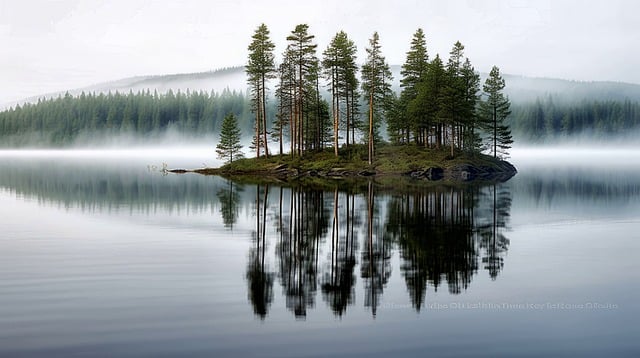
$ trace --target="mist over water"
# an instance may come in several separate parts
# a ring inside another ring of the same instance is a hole
[[[511,151],[510,159],[517,167],[524,166],[528,167],[531,166],[563,166],[567,168],[588,166],[594,169],[600,168],[614,167],[625,170],[636,170],[636,165],[640,163],[640,146],[630,145],[625,146],[590,144],[564,144],[561,145],[519,146],[515,146]]]
[[[15,161],[35,159],[53,162],[59,161],[66,162],[77,162],[81,164],[100,164],[112,166],[120,166],[124,168],[134,166],[152,166],[162,169],[163,164],[167,164],[167,168],[180,168],[191,169],[205,167],[218,167],[224,163],[217,158],[214,145],[206,145],[199,145],[131,146],[124,148],[111,147],[107,148],[41,149],[0,150],[0,159]]]

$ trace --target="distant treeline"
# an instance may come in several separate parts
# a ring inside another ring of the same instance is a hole
[[[36,103],[20,105],[0,113],[0,147],[41,146],[61,146],[73,144],[81,137],[88,141],[103,136],[107,137],[122,134],[142,135],[146,136],[164,133],[169,128],[185,134],[198,136],[217,135],[224,116],[231,112],[238,118],[243,137],[250,138],[254,130],[254,117],[251,111],[251,99],[241,92],[227,90],[220,93],[192,92],[160,94],[148,91],[135,93],[83,94],[76,96],[67,95],[52,99],[40,100]],[[615,100],[570,102],[558,100],[554,97],[547,97],[528,103],[512,103],[512,113],[508,119],[515,137],[520,140],[533,142],[568,138],[578,135],[587,135],[594,138],[625,134],[640,127],[640,102],[628,100],[620,101]],[[276,111],[275,105],[271,103],[266,107],[269,114]]]
[[[640,128],[640,102],[628,100],[620,101],[610,100],[600,101],[596,100],[575,102],[561,101],[551,96],[542,99],[538,98],[534,103],[524,103],[512,105],[512,113],[509,120],[514,136],[521,140],[533,142],[570,138],[574,136],[587,136],[595,139],[628,134],[629,131]]]
[[[93,138],[114,136],[119,134],[148,136],[162,133],[170,129],[190,135],[204,135],[218,132],[224,116],[232,112],[239,120],[240,128],[251,134],[252,123],[250,119],[250,101],[243,93],[225,90],[221,93],[192,92],[176,93],[170,90],[165,94],[152,93],[148,91],[135,93],[122,94],[117,92],[105,94],[84,93],[75,97],[68,94],[52,99],[40,100],[36,103],[20,105],[0,113],[0,146],[7,147],[34,145],[45,146],[49,145],[62,146],[75,143],[79,138]]]

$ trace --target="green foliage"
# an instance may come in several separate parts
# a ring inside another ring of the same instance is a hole
[[[0,139],[3,146],[62,146],[76,143],[91,144],[98,140],[106,140],[110,137],[121,134],[150,137],[160,135],[169,129],[189,135],[203,135],[216,133],[220,128],[223,117],[232,112],[238,119],[239,125],[244,132],[251,133],[251,123],[249,111],[249,102],[242,93],[226,90],[219,94],[202,92],[175,93],[171,90],[163,95],[147,91],[123,95],[118,92],[106,94],[83,93],[75,97],[67,94],[63,97],[41,100],[34,104],[20,105],[0,113]]]
[[[441,148],[447,144],[450,148],[450,156],[454,155],[456,148],[468,152],[478,152],[481,148],[478,119],[476,111],[480,81],[479,75],[475,70],[468,58],[464,58],[464,46],[457,41],[452,48],[446,67],[438,55],[429,63],[423,31],[419,29],[414,35],[406,61],[402,68],[401,93],[400,98],[396,101],[388,119],[388,132],[393,143],[407,143],[412,139],[416,144],[427,147]]]
[[[224,119],[222,125],[219,142],[216,146],[216,150],[219,159],[225,160],[225,163],[230,163],[234,161],[234,158],[239,159],[243,157],[242,146],[240,143],[241,135],[240,129],[238,127],[236,117],[232,114],[228,114]]]
[[[429,72],[429,60],[425,36],[423,30],[419,28],[413,36],[409,51],[407,52],[406,61],[402,66],[401,73],[400,86],[402,90],[400,96],[398,103],[399,109],[399,114],[404,114],[404,116],[389,116],[390,135],[399,142],[405,143],[409,141],[409,135],[411,131],[419,131],[424,130],[426,121],[425,114],[422,110],[424,103],[415,103],[420,91],[418,87],[425,82]]]
[[[480,136],[476,129],[481,129],[476,109],[479,101],[480,77],[471,64],[467,57],[461,68],[460,76],[461,78],[463,91],[461,100],[462,108],[461,139],[461,148],[468,151],[479,151],[482,145]]]
[[[414,136],[419,144],[427,145],[426,134],[431,128],[435,128],[434,132],[436,133],[438,147],[442,145],[441,135],[443,122],[440,116],[441,101],[446,79],[446,74],[444,66],[438,54],[430,64],[427,72],[423,80],[417,84],[415,99],[409,103],[406,110],[410,117],[415,119],[412,127],[415,132]]]

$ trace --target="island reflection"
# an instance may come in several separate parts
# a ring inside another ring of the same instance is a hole
[[[137,222],[143,215],[154,219],[151,223],[183,228],[187,224],[177,221],[166,222],[171,216],[216,215],[214,225],[241,232],[251,232],[251,243],[241,280],[246,282],[248,300],[256,316],[265,319],[274,305],[287,308],[295,317],[303,319],[318,304],[326,305],[336,317],[342,317],[357,305],[366,308],[373,317],[385,307],[382,300],[391,277],[403,280],[407,290],[407,300],[419,312],[424,309],[428,299],[426,289],[441,290],[444,284],[452,294],[458,294],[469,287],[474,276],[481,270],[496,280],[505,264],[504,257],[509,245],[505,232],[509,224],[512,191],[525,194],[520,201],[534,206],[538,201],[581,198],[582,192],[605,191],[604,183],[586,181],[574,186],[538,186],[538,178],[521,177],[514,181],[493,186],[462,185],[453,187],[426,185],[379,185],[365,181],[350,185],[324,184],[321,189],[243,184],[231,182],[218,177],[190,176],[166,176],[135,167],[128,171],[102,163],[70,162],[55,163],[44,160],[22,161],[5,159],[0,174],[0,188],[11,195],[32,199],[40,205],[73,208],[88,214],[116,213]],[[626,183],[610,200],[598,204],[612,208],[637,196],[637,183]],[[550,191],[559,187],[566,191]]]
[[[509,246],[509,239],[505,236],[511,205],[511,192],[506,184],[483,186],[417,186],[405,191],[398,191],[366,182],[355,186],[316,189],[262,185],[248,186],[229,185],[218,195],[222,198],[237,197],[235,190],[255,190],[253,212],[256,227],[252,232],[252,246],[248,254],[246,277],[249,300],[257,317],[265,319],[274,300],[274,286],[279,285],[287,307],[297,319],[304,319],[317,302],[318,295],[336,316],[341,317],[356,303],[356,295],[374,318],[381,307],[382,296],[392,274],[391,258],[398,254],[400,259],[400,271],[413,307],[418,312],[426,306],[428,285],[437,292],[445,284],[450,294],[459,294],[468,288],[478,271],[486,271],[494,281],[504,267],[504,258]],[[228,212],[238,212],[231,205],[240,205],[239,200],[227,200],[222,213],[226,226],[231,227]],[[356,282],[360,278],[363,292],[356,292]],[[273,252],[267,248],[274,244]]]

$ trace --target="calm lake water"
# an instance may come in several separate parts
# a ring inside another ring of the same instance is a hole
[[[507,183],[488,186],[446,186],[367,183],[331,185],[318,189],[245,185],[197,175],[162,175],[162,161],[175,168],[215,164],[212,153],[171,151],[0,152],[0,356],[184,356],[229,357],[258,356],[289,357],[362,356],[534,356],[640,356],[640,289],[640,151],[514,150],[512,161],[520,173]]]

